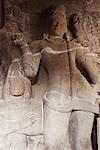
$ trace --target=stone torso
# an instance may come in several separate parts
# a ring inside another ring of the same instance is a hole
[[[62,93],[65,98],[70,97],[70,101],[72,99],[78,99],[83,101],[87,101],[87,102],[91,100],[92,103],[94,103],[95,99],[95,95],[89,83],[86,78],[82,75],[80,71],[77,67],[76,62],[76,56],[78,52],[79,51],[84,50],[85,51],[83,47],[76,43],[72,42],[72,47],[69,51],[71,52],[68,52],[66,41],[63,39],[56,39],[54,40],[50,39],[46,39],[44,40],[38,41],[37,47],[35,47],[38,51],[38,53],[40,49],[42,63],[47,72],[48,76],[48,86],[47,91],[56,91],[60,93]],[[34,43],[33,46],[34,47]],[[34,52],[34,48],[33,49]]]

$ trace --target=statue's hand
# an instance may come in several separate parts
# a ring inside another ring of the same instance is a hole
[[[100,98],[97,98],[96,101],[96,105],[99,106],[100,106]]]
[[[10,134],[10,133],[18,131],[22,129],[24,129],[30,126],[36,122],[37,120],[37,115],[35,114],[26,114],[22,120],[23,121],[18,122],[20,121],[14,120],[7,120],[7,118],[4,118],[1,114],[0,117],[0,136],[2,136],[6,134]]]
[[[90,84],[92,88],[95,92],[95,94],[96,92],[99,97],[100,97],[100,93],[99,95],[100,91],[99,93],[100,89],[100,83],[96,84],[91,84],[93,83]]]
[[[20,46],[20,47],[25,45],[26,44],[27,44],[26,40],[23,34],[19,33],[16,33],[15,35],[14,44]]]
[[[37,121],[37,114],[32,114],[28,113],[30,114],[25,114],[25,115],[21,123],[20,124],[20,129],[22,129],[32,125],[33,124]]]

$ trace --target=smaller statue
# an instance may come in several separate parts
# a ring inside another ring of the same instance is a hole
[[[36,144],[34,143],[37,143],[37,150],[38,150],[38,146],[42,146],[43,141],[42,140],[42,124],[41,126],[42,121],[41,118],[42,118],[40,109],[36,100],[32,97],[32,93],[31,84],[30,80],[26,78],[24,74],[23,69],[19,60],[20,59],[17,59],[13,60],[10,67],[9,68],[6,80],[4,87],[3,94],[3,98],[0,102],[0,148],[2,148],[2,150],[33,150],[34,144],[36,150]]]

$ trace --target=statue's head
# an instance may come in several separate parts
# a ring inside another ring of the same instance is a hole
[[[6,18],[7,22],[6,22],[5,26],[9,32],[10,29],[11,30],[13,31],[18,30],[20,29],[20,25],[22,20],[23,20],[23,15],[21,9],[17,6],[13,6],[9,8],[7,8],[7,14]]]
[[[19,98],[17,97],[21,98],[19,97],[29,98],[31,95],[31,82],[26,78],[28,77],[25,77],[24,73],[23,68],[19,59],[14,59],[11,64],[9,68],[6,80],[5,89],[4,94],[5,92],[5,97],[13,96],[14,99],[14,97],[17,98],[15,97]]]
[[[57,36],[61,36],[62,37],[67,30],[67,26],[66,13],[66,7],[65,9],[64,5],[60,5],[60,6],[55,8],[52,14],[51,23],[50,35],[51,34]]]
[[[80,28],[79,29],[79,24],[80,20],[78,19],[80,19],[78,14],[74,13],[76,14],[72,14],[69,18],[69,29],[72,36],[72,38],[76,39],[77,37],[78,39],[78,33],[80,32],[78,32]]]

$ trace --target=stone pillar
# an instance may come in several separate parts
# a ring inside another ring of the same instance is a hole
[[[0,30],[3,26],[4,24],[4,0],[0,0]]]

